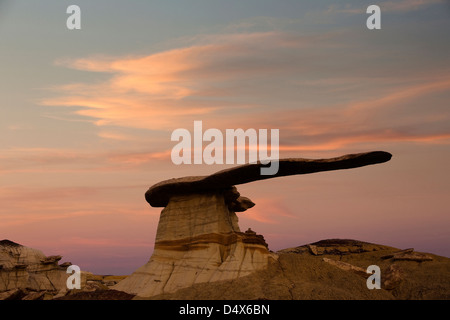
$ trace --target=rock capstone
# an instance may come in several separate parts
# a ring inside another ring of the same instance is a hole
[[[236,212],[244,212],[255,205],[249,198],[241,196],[234,186],[255,181],[278,177],[326,171],[355,168],[385,162],[391,160],[391,154],[381,151],[365,153],[351,154],[335,158],[314,160],[295,158],[277,160],[279,171],[273,175],[261,175],[261,168],[267,166],[259,162],[240,166],[218,172],[208,176],[192,176],[162,181],[149,188],[145,195],[147,202],[154,207],[164,207],[160,215],[155,242],[154,251],[148,263],[141,267],[128,277],[112,288],[142,297],[149,297],[173,292],[200,283],[234,279],[245,276],[267,267],[269,259],[277,259],[276,254],[270,253],[263,236],[251,230],[240,232]],[[314,254],[323,254],[323,247],[315,246],[309,250]]]

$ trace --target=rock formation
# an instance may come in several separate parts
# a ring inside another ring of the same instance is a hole
[[[431,256],[423,253],[416,252],[415,253],[413,248],[409,248],[409,249],[402,250],[389,255],[384,256],[381,258],[386,259],[392,259],[393,261],[400,260],[405,260],[421,262],[424,261],[429,261],[433,260]]]
[[[245,277],[224,281],[217,282],[199,283],[173,293],[169,293],[151,297],[151,299],[178,300],[268,300],[400,300],[450,300],[450,258],[427,253],[433,259],[424,261],[406,260],[394,260],[384,257],[395,253],[400,250],[394,247],[348,239],[328,239],[307,245],[277,251],[278,259],[269,261],[267,268],[255,272]],[[381,270],[381,289],[368,290],[366,281],[369,275],[364,272],[369,265],[378,265]],[[320,250],[317,256],[309,250],[309,246],[315,246]]]
[[[187,177],[163,181],[152,186],[145,194],[147,202],[154,207],[164,207],[161,213],[156,235],[154,251],[148,262],[113,288],[143,297],[149,297],[161,294],[171,293],[198,283],[212,282],[240,278],[267,267],[270,260],[276,260],[278,256],[270,253],[263,237],[250,230],[243,232],[239,229],[236,212],[242,212],[254,206],[253,202],[245,197],[241,197],[234,185],[283,176],[353,168],[389,161],[391,157],[389,153],[378,151],[366,153],[348,155],[336,158],[315,160],[303,159],[279,159],[279,169],[276,175],[260,175],[260,169],[265,166],[260,163],[249,164],[221,171],[209,176]]]
[[[126,277],[124,276],[107,276],[95,275],[89,272],[81,271],[81,288],[69,290],[66,283],[69,276],[66,269],[73,263],[69,262],[64,262],[58,265],[62,257],[58,255],[50,256],[46,256],[39,250],[27,247],[8,240],[2,240],[0,243],[0,300],[39,300],[62,299],[71,299],[71,295],[104,291],[109,291],[109,287],[113,286]],[[110,292],[105,295],[109,299],[124,298],[124,293]]]
[[[67,291],[66,282],[68,275],[64,266],[57,265],[62,256],[45,256],[41,251],[18,244],[8,240],[2,240],[0,243],[0,300],[2,296],[13,296],[19,294],[25,295],[30,294],[34,296],[47,293],[58,294],[62,294]],[[70,265],[70,263],[64,263],[65,266]]]
[[[323,260],[325,262],[335,266],[342,270],[349,271],[364,277],[367,277],[368,275],[364,269],[345,262],[339,261],[332,259],[324,257]]]
[[[410,300],[446,300],[450,299],[450,259],[432,254],[412,251],[412,249],[401,250],[393,247],[348,239],[328,239],[276,252],[277,259],[270,259],[266,268],[253,272],[247,276],[221,281],[197,283],[172,293],[166,293],[150,297],[150,299],[203,300],[290,300],[328,300],[333,299],[372,300],[387,299]],[[37,290],[14,288],[0,293],[0,300],[45,300],[49,299],[62,300],[121,300],[140,299],[134,295],[111,289],[108,283],[121,281],[124,276],[102,276],[82,271],[82,290],[73,289],[62,295],[56,295],[54,290]],[[369,274],[362,272],[370,265],[378,265],[381,269],[381,290],[369,290],[366,285],[366,280]],[[394,260],[394,255],[403,254],[427,255],[430,259],[425,260],[407,259]],[[24,248],[23,251],[34,252],[39,250]],[[250,230],[247,234],[255,234]],[[1,261],[5,261],[3,253]],[[30,271],[30,277],[35,276]]]
[[[239,277],[247,275],[266,266],[269,255],[266,242],[263,237],[250,230],[246,232],[240,231],[236,214],[229,207],[235,205],[225,200],[224,195],[227,192],[213,191],[209,193],[173,196],[161,214],[156,236],[154,252],[149,262],[126,279],[120,282],[115,289],[146,297],[167,292],[172,292],[196,283],[233,279]]]
[[[298,158],[280,159],[278,165],[279,169],[277,173],[273,175],[261,175],[260,169],[267,166],[260,163],[248,164],[224,170],[208,176],[193,176],[166,180],[158,183],[153,186],[146,192],[145,196],[148,203],[154,207],[165,207],[172,196],[178,194],[195,193],[199,194],[213,190],[227,189],[232,186],[243,184],[251,182],[279,177],[327,171],[355,168],[369,165],[387,162],[393,156],[389,153],[381,151],[375,151],[373,152],[345,155],[340,157],[325,159],[319,159],[315,160]]]

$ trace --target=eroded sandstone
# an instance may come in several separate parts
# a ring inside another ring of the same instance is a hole
[[[285,176],[354,168],[386,162],[391,159],[391,154],[383,151],[375,151],[358,154],[350,154],[335,158],[325,159],[309,159],[293,158],[277,160],[279,169],[275,175],[260,175],[260,169],[266,165],[259,162],[240,166],[220,171],[208,176],[192,176],[166,180],[158,183],[149,188],[145,195],[147,202],[154,207],[164,207],[161,213],[156,236],[154,251],[148,263],[143,266],[113,288],[143,297],[148,297],[169,293],[200,283],[240,278],[267,267],[270,258],[278,259],[275,254],[270,254],[263,237],[250,230],[244,233],[240,231],[236,212],[244,212],[256,205],[249,199],[240,195],[235,186],[255,181]],[[310,251],[317,255],[323,253],[323,246],[309,246]]]
[[[4,292],[6,296],[10,295],[6,292],[17,294],[20,290],[25,291],[61,293],[67,291],[66,282],[68,275],[65,268],[57,264],[61,260],[61,256],[46,256],[39,250],[20,245],[8,240],[1,240],[0,245],[0,292]]]
[[[223,191],[201,194],[181,195],[172,197],[167,206],[162,210],[156,236],[154,253],[148,262],[113,288],[144,297],[173,292],[197,283],[208,282],[233,279],[244,276],[266,267],[270,256],[264,237],[252,231],[241,232],[238,223],[238,218],[225,199]]]

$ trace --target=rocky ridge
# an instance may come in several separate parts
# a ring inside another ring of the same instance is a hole
[[[150,299],[174,299],[201,300],[205,299],[232,300],[240,299],[247,300],[446,300],[450,299],[450,259],[432,254],[417,252],[412,249],[401,250],[393,247],[346,239],[326,239],[318,242],[277,251],[278,259],[271,260],[266,269],[258,271],[242,278],[218,282],[197,284],[173,293],[154,296]],[[378,265],[381,270],[381,289],[368,289],[366,283],[369,274],[365,271],[369,265]],[[415,259],[395,259],[396,256],[408,256]],[[320,249],[316,253],[313,246]],[[423,258],[416,259],[417,255]]]
[[[87,272],[81,272],[81,289],[68,290],[66,283],[69,276],[66,269],[73,263],[69,262],[59,263],[62,258],[60,255],[49,256],[45,256],[42,251],[24,246],[9,240],[2,240],[0,243],[0,300],[49,300],[62,297],[80,292],[91,292],[101,290],[107,290],[125,277],[121,276],[100,276]]]
[[[396,299],[403,300],[441,299],[446,300],[450,299],[450,258],[415,251],[411,248],[403,250],[397,248],[355,240],[341,239],[329,239],[292,248],[270,253],[273,258],[269,260],[266,267],[239,278],[210,282],[195,283],[191,286],[179,289],[173,292],[155,295],[146,299],[173,299],[198,300],[211,299],[240,300],[244,299],[257,300],[263,299],[274,300],[311,300],[332,299],[345,300],[349,299],[364,300]],[[105,276],[82,272],[82,288],[78,290],[69,290],[58,295],[59,290],[37,290],[29,287],[10,288],[6,291],[0,291],[0,300],[119,300],[142,299],[145,298],[113,289],[113,284],[121,281],[126,276]],[[367,273],[365,268],[374,264],[381,268],[382,289],[378,290],[369,290],[366,286]],[[39,250],[23,247],[22,251],[39,253]],[[6,276],[1,269],[0,275],[3,282]],[[4,261],[4,251],[0,251],[0,258]],[[15,274],[7,273],[15,279]],[[4,249],[4,241],[0,248]],[[35,277],[32,271],[30,277]]]
[[[60,294],[66,285],[67,274],[65,272],[70,263],[58,264],[62,257],[60,256],[46,256],[39,250],[23,246],[8,240],[2,240],[0,243],[0,294],[7,295],[5,292],[13,291],[9,294],[20,294],[17,290],[22,291],[21,294],[34,294],[42,292],[51,292],[55,294]]]

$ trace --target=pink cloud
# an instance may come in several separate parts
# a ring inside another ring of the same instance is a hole
[[[144,241],[139,239],[129,239],[125,242],[124,239],[110,238],[101,238],[91,237],[87,238],[81,237],[69,237],[63,239],[63,244],[74,246],[91,247],[101,247],[124,248],[137,248],[141,247],[148,248],[153,248],[153,240],[148,239],[148,241]]]
[[[102,150],[85,150],[69,149],[47,148],[12,148],[1,151],[0,160],[0,175],[11,175],[15,173],[70,173],[93,172],[115,172],[133,169],[138,169],[139,165],[152,161],[162,161],[166,163],[170,163],[170,149],[164,149],[152,151],[116,150],[112,151]],[[135,138],[128,136],[129,140]],[[116,133],[111,134],[116,135]]]
[[[90,119],[101,128],[98,134],[100,138],[122,142],[133,141],[133,134],[123,132],[120,128],[137,128],[167,133],[156,138],[160,147],[153,151],[128,151],[121,154],[105,156],[110,165],[137,166],[157,160],[170,161],[170,131],[182,127],[192,131],[193,120],[203,120],[205,127],[224,128],[280,128],[280,150],[288,152],[318,152],[349,148],[357,148],[372,143],[412,142],[421,143],[447,143],[450,132],[445,124],[450,117],[448,110],[442,107],[446,92],[450,89],[450,80],[444,71],[417,70],[417,76],[406,80],[391,71],[387,87],[385,78],[368,81],[379,85],[375,88],[366,87],[367,94],[359,94],[357,83],[367,82],[367,76],[351,70],[339,71],[338,65],[353,62],[351,53],[347,61],[333,62],[331,50],[348,46],[341,38],[349,35],[337,32],[306,36],[277,32],[202,36],[182,47],[143,56],[113,57],[96,57],[60,62],[60,64],[81,70],[111,73],[111,80],[92,84],[68,84],[57,89],[61,96],[43,101],[44,105],[61,106],[78,106],[76,113]],[[270,93],[282,90],[284,84],[288,85],[290,95],[298,88],[317,90],[317,97],[305,101],[295,102],[296,96],[274,99]],[[435,105],[424,108],[417,105],[421,101],[425,104],[430,97],[438,100]],[[327,77],[317,77],[323,71],[327,71]]]
[[[273,32],[246,34],[220,35],[204,37],[188,47],[179,48],[139,57],[112,58],[98,57],[58,62],[60,64],[81,70],[112,73],[110,80],[102,83],[90,84],[70,84],[56,88],[63,96],[46,99],[41,104],[49,106],[65,106],[78,107],[76,114],[91,118],[97,126],[113,125],[157,130],[173,128],[182,124],[188,119],[215,119],[218,112],[240,113],[246,109],[251,110],[259,107],[254,103],[243,103],[229,98],[238,93],[239,87],[236,81],[246,81],[262,76],[293,74],[292,64],[288,61],[291,49],[312,48],[318,39],[310,36],[303,37]]]

